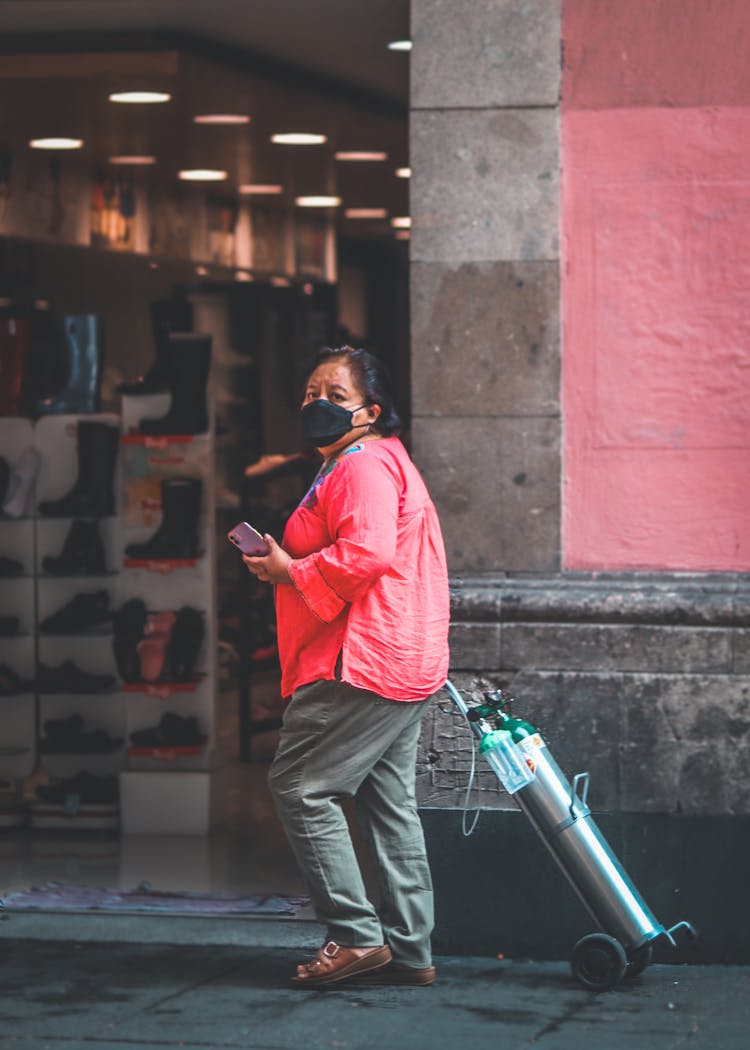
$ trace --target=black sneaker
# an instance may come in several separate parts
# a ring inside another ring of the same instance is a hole
[[[33,683],[22,679],[16,672],[3,663],[0,667],[0,696],[11,696],[33,691]]]
[[[39,625],[40,634],[76,634],[110,622],[112,615],[109,604],[109,595],[103,589],[92,593],[84,593],[78,594],[59,610],[45,618]]]
[[[71,661],[65,661],[61,666],[54,668],[39,663],[36,681],[37,691],[41,693],[93,693],[109,691],[115,683],[115,679],[113,675],[89,673],[82,670]]]
[[[5,556],[0,556],[0,578],[11,578],[23,575],[23,566],[21,562]]]

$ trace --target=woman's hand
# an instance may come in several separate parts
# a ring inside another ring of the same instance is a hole
[[[250,572],[256,576],[259,580],[273,584],[291,584],[291,579],[288,572],[288,567],[292,559],[276,542],[270,534],[265,534],[263,538],[269,549],[269,554],[259,557],[243,555],[243,560]]]

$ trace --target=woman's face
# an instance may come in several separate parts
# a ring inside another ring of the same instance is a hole
[[[347,364],[340,359],[332,358],[319,365],[308,379],[302,407],[321,398],[352,412],[352,428],[341,437],[331,444],[320,448],[324,456],[329,456],[342,449],[366,433],[366,427],[375,421],[380,413],[380,405],[365,405],[365,396]]]

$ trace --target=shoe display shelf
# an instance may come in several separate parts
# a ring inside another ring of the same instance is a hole
[[[120,601],[144,603],[149,623],[187,609],[202,619],[202,625],[188,676],[170,677],[174,625],[167,623],[137,644],[143,679],[130,675],[121,684],[125,713],[126,763],[120,777],[122,831],[126,834],[206,834],[210,830],[212,784],[215,759],[216,654],[216,586],[214,562],[214,450],[213,423],[206,414],[206,430],[195,433],[142,433],[143,419],[161,420],[174,409],[175,397],[169,393],[123,394],[121,450],[122,480],[122,509]],[[206,401],[205,375],[201,375],[201,398]]]
[[[23,798],[23,779],[33,773],[36,765],[36,700],[33,683],[35,668],[35,530],[31,515],[34,504],[33,478],[23,479],[25,491],[18,493],[12,488],[18,481],[16,467],[34,446],[33,424],[26,418],[0,418],[0,457],[7,466],[0,505],[5,503],[11,512],[0,512],[0,780],[9,783],[9,790],[0,793],[0,829],[23,826],[29,817]]]
[[[112,786],[124,762],[125,721],[112,648],[111,623],[107,614],[119,601],[120,526],[117,497],[120,489],[117,465],[120,425],[119,416],[104,413],[88,415],[48,415],[36,423],[36,445],[41,461],[37,490],[36,545],[37,629],[38,762],[51,779],[31,805],[31,825],[38,828],[111,829],[119,826],[119,806]]]
[[[226,659],[226,692],[237,704],[240,761],[270,758],[275,750],[282,709],[272,589],[250,575],[235,548],[225,539],[230,529],[243,519],[281,539],[286,508],[296,503],[305,490],[305,478],[313,461],[290,450],[287,413],[272,406],[288,406],[289,378],[297,366],[289,348],[299,342],[294,289],[260,286],[244,286],[239,297],[218,288],[192,294],[195,325],[212,336],[211,388],[218,422],[216,446],[216,535],[221,637]],[[325,344],[324,331],[316,330],[315,339]],[[247,472],[254,456],[259,456],[251,475]],[[302,295],[306,307],[310,297]]]

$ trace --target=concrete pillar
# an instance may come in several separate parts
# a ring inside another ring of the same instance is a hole
[[[559,570],[560,561],[559,256],[559,146],[560,5],[557,0],[474,0],[412,0],[412,94],[411,98],[412,230],[411,246],[413,451],[440,512],[452,571]]]

